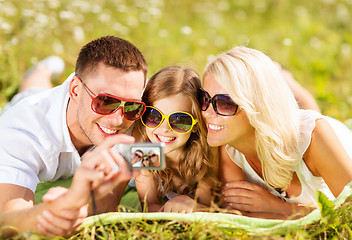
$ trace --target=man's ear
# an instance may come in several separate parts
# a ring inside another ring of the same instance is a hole
[[[74,76],[71,81],[69,87],[69,94],[71,101],[77,101],[80,89],[80,85],[79,87],[80,83],[81,85],[80,81],[77,76]]]

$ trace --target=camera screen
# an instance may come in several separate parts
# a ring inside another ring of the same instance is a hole
[[[151,148],[149,147],[132,147],[131,150],[131,162],[132,168],[138,167],[155,167],[159,168],[161,166],[160,159],[160,148],[156,147]]]
[[[129,164],[131,169],[136,170],[146,169],[153,170],[161,170],[165,168],[165,158],[163,148],[166,145],[163,143],[152,143],[146,142],[148,143],[138,143],[126,144],[122,143],[114,146],[113,149],[116,149],[125,159]]]

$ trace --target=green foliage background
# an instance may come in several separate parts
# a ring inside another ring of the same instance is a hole
[[[40,60],[51,55],[59,55],[64,59],[67,67],[64,74],[58,79],[60,83],[73,71],[76,57],[80,49],[86,42],[104,35],[116,35],[129,40],[139,47],[144,54],[150,66],[149,77],[163,66],[177,64],[194,66],[201,72],[210,57],[238,45],[244,45],[261,50],[290,70],[295,78],[315,96],[324,114],[329,115],[343,121],[352,117],[351,107],[352,103],[351,86],[352,70],[350,66],[352,61],[352,0],[193,0],[23,0],[0,0],[0,107],[4,105],[16,91],[24,71]]]

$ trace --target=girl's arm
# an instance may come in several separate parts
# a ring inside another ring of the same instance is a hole
[[[316,126],[312,134],[312,138],[311,143],[305,154],[304,159],[306,164],[313,175],[322,177],[335,197],[339,195],[343,189],[345,185],[352,181],[352,160],[346,151],[330,125],[325,119],[316,120]]]
[[[195,196],[196,201],[188,196],[182,195],[183,196],[178,196],[166,202],[163,208],[164,211],[173,212],[183,212],[187,213],[197,211],[208,211],[211,204],[211,185],[207,182],[203,181],[198,184]],[[226,151],[225,146],[222,146],[217,149],[219,154],[213,153],[214,157],[219,157],[219,172],[222,184],[224,185],[231,182],[243,180],[246,180],[243,171],[231,160]],[[222,207],[229,206],[225,203]]]
[[[189,213],[190,213],[198,211],[209,211],[209,209],[211,202],[211,190],[210,185],[202,181],[198,185],[197,189],[196,190],[195,197],[194,199],[190,197],[187,195],[180,195],[173,198],[167,201],[162,208],[163,213],[164,212]]]
[[[140,201],[146,212],[157,212],[161,211],[162,206],[160,200],[159,202],[158,196],[157,183],[153,180],[153,175],[150,171],[144,170],[145,171],[141,171],[141,173],[135,180],[137,191]]]

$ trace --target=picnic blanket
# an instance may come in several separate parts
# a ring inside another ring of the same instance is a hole
[[[193,222],[212,223],[216,224],[220,227],[238,229],[243,229],[249,234],[266,234],[271,233],[284,234],[289,230],[294,230],[308,225],[318,221],[322,218],[321,209],[317,208],[307,215],[306,216],[296,220],[276,220],[256,218],[224,213],[217,213],[197,212],[188,214],[176,213],[154,213],[132,212],[114,212],[97,215],[86,218],[82,226],[83,227],[88,227],[93,225],[108,224],[119,222],[147,220],[161,220],[192,223]],[[128,187],[125,191],[124,195],[121,200],[120,204],[128,209],[140,211],[138,196],[135,189]],[[48,189],[53,186],[63,186],[68,187],[71,183],[70,179],[50,183],[40,184],[37,188],[35,196],[36,202],[40,202],[41,196],[43,196]],[[332,202],[335,208],[337,208],[342,205],[349,196],[352,196],[352,182],[345,186],[345,187],[339,196],[334,200]],[[316,196],[325,198],[322,193],[318,192]]]
[[[188,214],[176,213],[143,213],[139,212],[133,213],[124,213],[116,212],[97,215],[89,217],[84,221],[83,226],[90,226],[98,224],[108,224],[126,221],[151,220],[167,220],[181,222],[192,222],[215,223],[220,227],[238,229],[244,229],[249,234],[266,234],[275,232],[277,234],[284,234],[289,230],[294,230],[308,225],[318,221],[322,218],[321,208],[317,208],[307,215],[306,216],[296,220],[275,220],[256,218],[224,213],[215,213],[197,212]],[[336,199],[332,201],[335,209],[342,205],[349,196],[352,196],[352,182],[345,186],[345,187],[341,193]],[[324,193],[317,192],[317,197],[322,198],[323,201],[330,201],[322,194]]]

